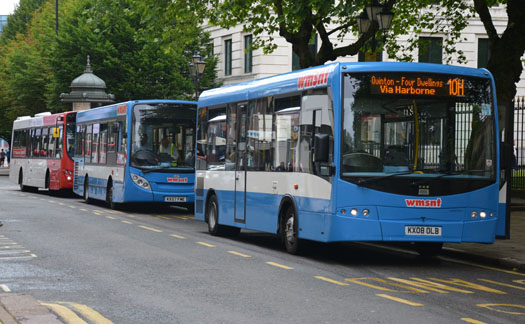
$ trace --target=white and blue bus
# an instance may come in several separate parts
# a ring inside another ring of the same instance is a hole
[[[198,101],[195,218],[207,222],[210,234],[236,234],[242,228],[280,234],[289,253],[297,253],[303,239],[325,242],[348,241],[412,241],[421,253],[437,253],[445,242],[493,242],[497,235],[506,235],[505,205],[499,202],[499,143],[497,111],[493,78],[488,70],[423,63],[376,63],[335,63],[267,78],[209,90],[202,93]]]
[[[115,208],[118,204],[132,202],[152,202],[178,205],[193,209],[194,203],[194,154],[196,114],[196,102],[173,100],[138,100],[77,112],[74,180],[73,191],[87,201],[94,199],[106,201],[111,208]]]

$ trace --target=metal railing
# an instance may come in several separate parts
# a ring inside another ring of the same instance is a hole
[[[525,97],[516,97],[514,100],[514,117],[513,121],[514,125],[514,160],[512,176],[511,188],[515,190],[525,190]]]

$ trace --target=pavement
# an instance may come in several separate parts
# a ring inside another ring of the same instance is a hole
[[[480,262],[498,267],[510,268],[515,271],[525,271],[525,198],[513,194],[511,198],[511,223],[510,227],[511,231],[509,240],[497,240],[492,244],[464,243],[446,243],[440,255],[443,256],[451,256],[465,260],[476,262]],[[62,324],[63,322],[55,315],[31,296],[23,294],[13,293],[2,293],[0,296],[0,324]],[[0,176],[8,176],[9,168],[0,167]]]

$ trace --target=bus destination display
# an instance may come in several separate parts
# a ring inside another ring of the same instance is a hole
[[[402,95],[435,96],[448,97],[465,97],[465,78],[450,77],[450,76],[441,78],[434,76],[422,76],[397,74],[395,75],[370,75],[370,93],[375,94]]]

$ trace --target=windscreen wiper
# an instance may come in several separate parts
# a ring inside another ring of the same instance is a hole
[[[436,171],[442,173],[434,177],[429,177],[418,181],[413,183],[413,185],[417,185],[431,182],[444,177],[459,175],[463,175],[472,172],[474,173],[487,172],[487,170],[474,170],[454,171],[448,171],[430,170],[431,171]]]
[[[393,177],[398,176],[410,174],[417,172],[417,170],[415,171],[407,171],[397,172],[389,174],[383,176],[367,178],[368,179],[361,179],[357,181],[357,184],[360,185],[377,181],[382,180]]]

